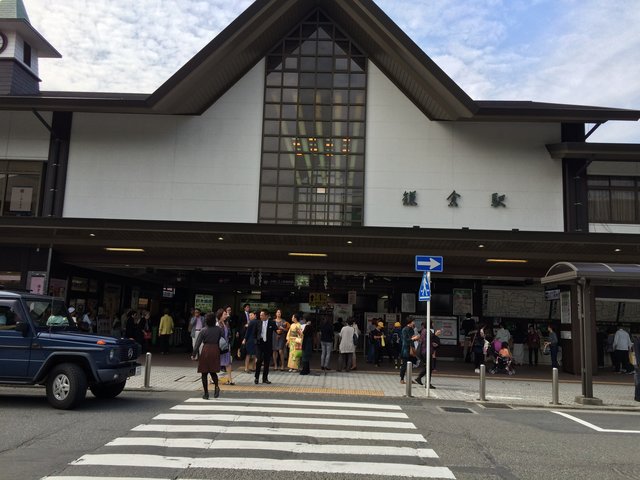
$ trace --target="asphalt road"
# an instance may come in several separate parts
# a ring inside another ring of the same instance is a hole
[[[640,478],[640,413],[563,410],[564,416],[545,409],[484,408],[478,404],[441,402],[412,399],[303,395],[297,394],[223,395],[225,402],[184,402],[198,397],[190,392],[125,392],[115,400],[96,400],[89,393],[86,402],[76,411],[61,411],[50,408],[41,389],[0,388],[0,478],[15,480],[37,479],[47,476],[163,478],[292,479],[292,471],[283,471],[291,461],[309,464],[310,472],[294,474],[297,479],[353,480],[354,474],[348,473],[349,463],[368,468],[370,473],[355,478],[388,479],[413,472],[423,478],[451,475],[458,479],[619,479]],[[161,425],[201,425],[233,428],[224,432],[151,433],[131,431],[140,424],[155,427]],[[269,415],[289,418],[292,422],[254,419],[265,406]],[[142,445],[138,442],[145,437],[161,437],[162,445]],[[318,404],[314,402],[361,403],[352,407]],[[194,467],[184,468],[176,459],[195,459]],[[348,454],[347,449],[357,449],[357,445],[367,446],[364,452]],[[309,451],[287,452],[288,447],[299,448],[305,443]],[[327,464],[337,469],[337,473],[321,472]],[[231,415],[206,420],[201,415]],[[198,415],[197,420],[181,419],[185,415]],[[167,442],[177,441],[183,443],[171,448]],[[415,440],[414,435],[424,437],[427,442]],[[440,458],[429,458],[431,449]],[[391,457],[394,447],[402,451]],[[372,431],[378,438],[365,438]],[[150,457],[152,466],[142,466]],[[104,446],[117,439],[116,445]],[[242,470],[249,466],[259,470]],[[214,469],[206,461],[215,462]]]

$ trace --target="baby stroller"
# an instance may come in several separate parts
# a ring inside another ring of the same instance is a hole
[[[504,356],[496,354],[495,358],[495,362],[494,366],[490,371],[491,374],[501,373],[505,373],[509,375],[513,375],[516,373],[514,368],[512,364],[513,362],[512,358],[508,356]]]

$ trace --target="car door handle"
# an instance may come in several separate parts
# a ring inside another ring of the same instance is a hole
[[[40,346],[42,345],[36,342],[34,342],[31,344],[31,348],[34,349],[38,349],[43,347]]]

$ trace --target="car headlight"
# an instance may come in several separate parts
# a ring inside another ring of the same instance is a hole
[[[118,361],[118,349],[116,348],[112,348],[114,349],[110,349],[109,353],[108,358],[110,362],[114,362]]]

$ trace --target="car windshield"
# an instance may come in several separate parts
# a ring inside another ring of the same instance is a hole
[[[54,299],[40,299],[27,299],[27,304],[30,316],[37,325],[42,328],[55,327],[66,327],[75,328],[75,323],[68,315],[68,311],[63,301]]]

